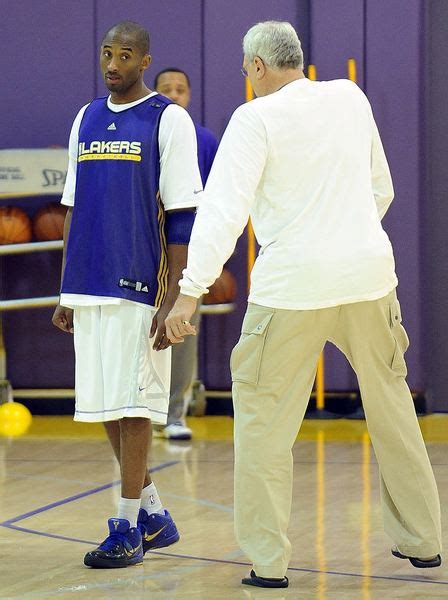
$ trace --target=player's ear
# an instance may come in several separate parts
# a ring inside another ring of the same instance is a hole
[[[151,55],[147,54],[145,54],[142,59],[141,66],[142,70],[145,70],[150,66],[152,59]]]

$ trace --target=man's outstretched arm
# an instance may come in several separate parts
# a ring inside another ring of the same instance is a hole
[[[264,169],[267,155],[266,133],[262,122],[253,110],[247,110],[247,105],[239,108],[232,117],[219,146],[205,190],[200,202],[188,249],[188,258],[187,267],[179,284],[181,293],[166,321],[166,334],[172,343],[181,342],[184,336],[193,334],[189,321],[195,309],[196,301],[218,277],[224,264],[232,254],[238,239],[247,223],[255,198],[257,188]]]

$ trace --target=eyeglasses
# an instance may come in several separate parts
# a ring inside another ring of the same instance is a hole
[[[248,73],[246,69],[244,67],[240,69],[242,76],[246,78],[247,76],[248,78]]]

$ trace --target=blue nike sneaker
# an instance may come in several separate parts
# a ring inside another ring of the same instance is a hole
[[[143,555],[142,540],[142,536],[139,528],[130,528],[129,520],[124,519],[112,518],[108,520],[109,536],[94,550],[87,553],[84,558],[84,565],[95,568],[117,568],[130,566],[142,563]]]
[[[141,531],[143,550],[143,554],[152,549],[166,547],[177,542],[180,538],[177,528],[171,516],[167,510],[164,511],[164,515],[156,513],[148,514],[146,510],[140,508],[137,525]]]

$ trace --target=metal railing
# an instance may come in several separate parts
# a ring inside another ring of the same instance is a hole
[[[46,251],[59,250],[63,248],[63,240],[56,240],[54,241],[32,242],[28,243],[12,244],[0,245],[0,255],[8,255],[29,253],[42,251]]]
[[[0,256],[58,250],[63,249],[63,240],[38,242],[18,244],[0,245]],[[59,296],[50,296],[48,297],[39,297],[19,299],[0,300],[0,312],[5,311],[56,306],[59,301]],[[235,303],[224,303],[222,304],[214,304],[202,305],[200,310],[201,314],[226,314],[232,312],[235,308]]]
[[[0,403],[7,401],[8,397],[27,399],[52,398],[75,398],[75,389],[49,388],[35,389],[12,389],[6,377],[6,350],[3,342],[1,317],[3,312],[7,311],[49,307],[56,306],[59,301],[59,296],[49,296],[47,297],[40,297],[4,300],[0,300]],[[63,250],[63,240],[36,242],[4,245],[0,246],[0,256],[31,253],[44,251]],[[202,315],[219,315],[231,313],[235,308],[235,303],[223,303],[221,304],[202,304],[200,310]]]

